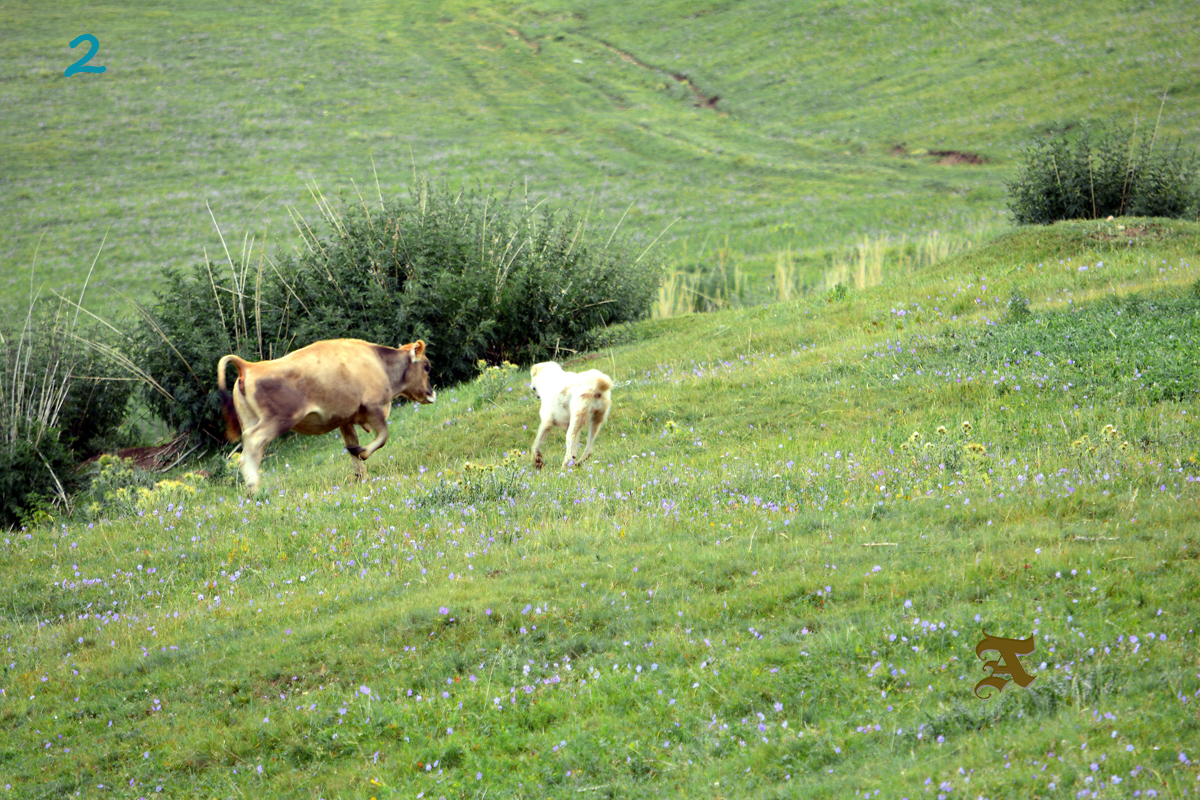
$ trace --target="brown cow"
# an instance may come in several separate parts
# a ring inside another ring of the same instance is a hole
[[[355,339],[321,340],[274,360],[249,362],[235,355],[225,355],[218,363],[218,380],[229,441],[243,440],[242,471],[249,493],[254,496],[260,484],[259,467],[266,444],[290,429],[310,436],[340,429],[359,480],[367,476],[364,461],[387,441],[387,419],[393,400],[399,396],[421,404],[434,402],[436,395],[429,383],[430,366],[422,340],[396,349]],[[237,385],[232,394],[226,390],[226,363],[233,362],[238,371]],[[371,444],[361,448],[354,428],[355,423],[376,435]]]

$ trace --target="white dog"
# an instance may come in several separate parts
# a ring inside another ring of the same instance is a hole
[[[562,464],[565,470],[574,458],[577,467],[591,455],[595,439],[608,416],[611,404],[612,379],[595,369],[580,373],[565,372],[556,362],[543,362],[532,366],[530,372],[533,391],[541,400],[540,425],[532,447],[535,467],[539,469],[544,465],[540,448],[543,437],[552,426],[567,428],[566,453]],[[575,459],[580,433],[585,425],[589,426],[588,442],[582,456]]]

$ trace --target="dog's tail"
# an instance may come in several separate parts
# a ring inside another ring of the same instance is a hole
[[[585,399],[594,401],[602,399],[604,395],[610,391],[612,387],[612,381],[606,376],[601,374],[595,377],[586,391],[582,392],[581,395]]]
[[[222,407],[222,411],[226,421],[226,436],[229,441],[236,442],[241,438],[241,427],[232,396],[226,387],[226,367],[228,362],[233,361],[238,371],[238,386],[244,393],[244,369],[248,362],[238,356],[231,354],[221,358],[218,364],[218,386]]]

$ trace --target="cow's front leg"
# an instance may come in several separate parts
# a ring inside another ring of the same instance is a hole
[[[352,423],[347,423],[338,428],[343,436],[345,447],[352,461],[355,475],[358,480],[365,480],[366,474],[366,468],[362,461],[364,448],[360,446],[356,432]]]
[[[367,424],[363,426],[375,434],[373,441],[358,454],[359,458],[365,461],[377,450],[386,444],[388,438],[387,413],[390,407],[385,407],[381,409],[377,408],[369,410]]]

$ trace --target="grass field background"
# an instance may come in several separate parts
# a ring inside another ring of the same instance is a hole
[[[813,284],[830,261],[862,237],[993,232],[1007,224],[1003,181],[1013,176],[1021,148],[1048,132],[1113,120],[1196,145],[1200,56],[1193,45],[1198,13],[1188,2],[965,6],[951,3],[782,3],[773,0],[735,4],[539,3],[365,3],[155,4],[7,3],[0,11],[4,135],[0,136],[0,214],[10,221],[0,246],[0,285],[5,305],[21,306],[31,285],[78,293],[103,240],[88,302],[125,314],[118,292],[147,298],[162,265],[224,259],[215,219],[236,253],[247,236],[286,249],[298,241],[288,207],[310,220],[320,219],[309,191],[314,184],[330,197],[402,193],[417,172],[456,185],[481,183],[592,210],[596,225],[621,226],[649,242],[665,230],[661,252],[680,267],[702,270],[725,258],[753,277],[770,276],[778,253],[789,251]],[[97,36],[103,74],[62,74],[87,48],[68,45],[81,32]]]
[[[393,414],[388,445],[369,462],[370,482],[355,485],[340,440],[292,436],[267,451],[264,495],[250,502],[212,459],[208,481],[181,475],[124,496],[118,475],[99,488],[116,496],[79,518],[6,534],[0,547],[5,659],[0,707],[0,784],[23,796],[175,797],[664,797],[953,797],[1182,797],[1197,790],[1200,676],[1195,627],[1200,520],[1198,225],[1148,220],[1132,229],[1084,223],[1018,232],[903,281],[761,307],[642,323],[618,345],[578,360],[614,377],[614,408],[594,461],[575,471],[533,470],[528,452],[538,415],[523,372],[490,375]],[[972,693],[986,674],[974,648],[986,635],[1035,639],[1036,652],[1021,661],[1036,680],[985,700]]]
[[[740,269],[764,299],[784,266],[801,291],[787,301],[639,323],[570,365],[612,375],[615,407],[592,462],[575,471],[533,470],[528,452],[538,418],[525,373],[496,371],[440,394],[436,405],[392,411],[389,442],[356,485],[337,437],[286,437],[269,448],[261,497],[249,501],[224,453],[150,482],[110,465],[72,515],[0,535],[0,790],[16,797],[1143,797],[1193,797],[1200,789],[1200,669],[1195,632],[1200,544],[1200,224],[1125,219],[1015,230],[1006,222],[1004,187],[1031,136],[1112,118],[1158,135],[1197,144],[1197,9],[1186,3],[1044,7],[945,4],[547,4],[254,4],[4,6],[0,11],[0,207],[10,224],[0,244],[0,303],[23,310],[30,285],[77,294],[101,245],[87,301],[114,318],[152,291],[161,264],[225,259],[214,216],[236,260],[248,241],[291,248],[293,212],[318,220],[308,187],[370,205],[421,176],[502,187],[582,208],[651,242],[677,267]],[[862,241],[915,240],[936,231],[974,248],[833,289],[819,284]],[[1021,660],[1036,681],[983,700],[972,691],[986,673],[974,647],[986,635],[1035,639],[1036,653]],[[63,77],[73,37],[96,34],[106,74]]]

